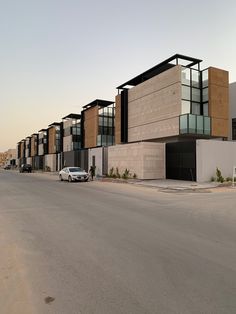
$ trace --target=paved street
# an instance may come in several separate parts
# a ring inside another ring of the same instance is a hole
[[[17,172],[0,170],[0,245],[1,249],[0,278],[0,314],[54,313],[58,314],[93,314],[149,313],[172,314],[213,314],[236,313],[236,191],[225,191],[209,193],[163,193],[154,189],[131,185],[102,182],[72,183],[60,182],[54,175],[36,174],[21,174]]]

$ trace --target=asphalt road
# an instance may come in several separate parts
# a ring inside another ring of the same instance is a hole
[[[0,171],[0,282],[0,309],[1,314],[26,313],[88,314],[93,313],[105,314],[136,313],[220,314],[229,313],[236,313],[236,192],[206,193],[162,193],[152,189],[122,184],[94,182],[82,183],[73,183],[59,182],[54,175],[22,174],[11,171]]]

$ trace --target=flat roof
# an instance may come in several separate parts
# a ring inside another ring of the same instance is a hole
[[[46,129],[42,129],[37,132],[44,132],[48,130]]]
[[[71,114],[69,114],[61,119],[64,119],[62,120],[67,119],[80,119],[81,118],[81,114],[69,113]]]
[[[180,65],[182,65],[186,67],[192,67],[195,65],[199,65],[202,60],[183,55],[179,54],[176,54],[171,57],[158,64],[157,65],[142,73],[117,87],[117,89],[124,89],[126,85],[127,86],[135,86],[159,74],[179,64]],[[175,64],[174,64],[170,62],[175,61]],[[183,61],[186,63],[182,64],[181,64],[182,62]]]
[[[54,122],[48,125],[49,127],[56,126],[60,126],[62,124],[59,122]]]
[[[88,104],[84,106],[83,105],[83,109],[86,109],[97,106],[97,105],[101,107],[106,107],[112,104],[114,104],[114,101],[110,101],[98,99],[95,100]]]

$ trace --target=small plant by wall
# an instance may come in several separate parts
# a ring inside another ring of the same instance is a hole
[[[216,178],[217,182],[219,182],[223,183],[224,181],[224,179],[221,172],[219,168],[217,166],[216,171]]]

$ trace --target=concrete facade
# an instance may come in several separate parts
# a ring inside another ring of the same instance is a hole
[[[176,66],[168,70],[130,89],[128,93],[128,142],[133,142],[143,140],[148,140],[179,135],[179,117],[181,113],[181,66]]]
[[[108,173],[108,148],[106,147],[96,147],[98,148],[93,148],[88,150],[88,169],[90,169],[90,167],[94,165],[93,162],[94,160],[96,166],[95,173],[96,176],[100,176],[104,175]]]
[[[127,144],[112,146],[108,147],[108,172],[113,166],[114,170],[118,167],[120,175],[124,172],[126,168],[133,174],[135,173],[139,179],[165,179],[165,143],[139,142],[137,143]]]
[[[210,181],[211,177],[216,177],[216,166],[220,169],[224,178],[228,177],[232,177],[233,171],[233,166],[236,166],[236,143],[230,141],[208,140],[196,140],[196,160],[197,178],[197,182],[205,182]]]
[[[49,154],[45,155],[45,161],[44,159],[45,165],[45,171],[48,166],[50,169],[50,171],[54,172],[58,170],[57,167],[57,154]]]

